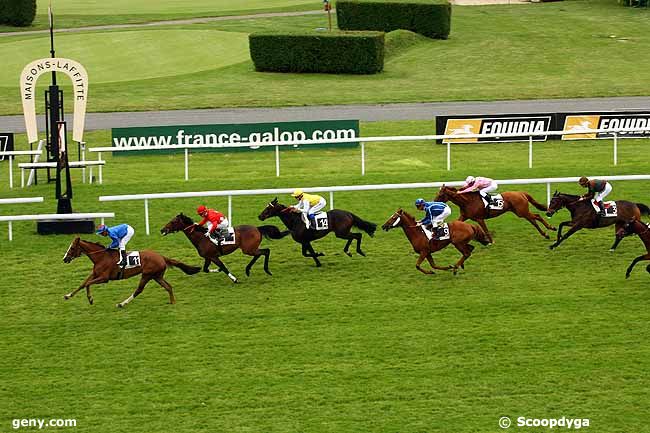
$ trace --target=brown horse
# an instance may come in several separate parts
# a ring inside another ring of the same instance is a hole
[[[412,245],[415,252],[420,254],[416,263],[416,269],[426,274],[434,274],[434,271],[427,271],[419,267],[425,258],[433,269],[446,270],[452,269],[455,275],[459,267],[464,269],[464,262],[471,256],[474,246],[468,243],[472,240],[476,240],[484,245],[488,245],[489,241],[483,229],[475,225],[459,221],[455,221],[448,223],[450,234],[450,239],[446,240],[428,240],[424,232],[421,227],[416,225],[416,221],[414,217],[399,208],[381,227],[386,231],[397,227],[401,227]],[[463,255],[455,265],[443,267],[436,266],[432,257],[431,253],[438,251],[451,244]]]
[[[636,257],[629,266],[626,272],[626,279],[630,277],[631,272],[634,267],[639,261],[650,260],[650,224],[642,222],[636,219],[633,219],[629,221],[622,227],[617,230],[616,235],[617,239],[622,238],[628,235],[637,234],[644,244],[646,248],[646,254]],[[646,272],[650,273],[650,263],[646,268]]]
[[[584,228],[592,229],[616,225],[616,231],[620,230],[629,220],[634,219],[640,220],[642,214],[646,215],[650,215],[650,208],[643,204],[620,200],[615,202],[617,207],[617,217],[599,217],[592,205],[590,200],[581,198],[581,196],[561,193],[556,191],[553,196],[549,205],[547,214],[549,217],[562,208],[566,208],[571,214],[571,220],[560,223],[558,227],[557,241],[548,248],[553,249],[577,231]],[[622,239],[617,236],[609,251],[614,251]],[[566,226],[572,227],[562,236],[562,228]]]
[[[456,188],[443,185],[433,201],[445,202],[450,201],[455,204],[460,208],[460,214],[459,221],[463,221],[471,219],[477,222],[486,233],[490,242],[493,243],[493,239],[489,232],[484,220],[496,217],[508,212],[512,212],[520,218],[524,218],[534,226],[543,237],[550,239],[549,235],[541,229],[537,223],[539,220],[548,230],[557,230],[545,221],[539,214],[531,213],[529,209],[529,203],[538,209],[544,211],[548,210],[545,206],[535,200],[528,192],[518,191],[505,192],[501,193],[503,200],[503,204],[502,209],[498,210],[492,209],[486,209],[483,200],[478,192],[474,192],[459,194]]]
[[[300,216],[300,212],[293,208],[279,203],[276,196],[259,215],[259,220],[264,220],[270,217],[278,216],[289,230],[294,240],[302,245],[302,253],[304,257],[312,257],[318,267],[322,266],[318,258],[324,254],[315,252],[311,244],[312,241],[322,238],[333,231],[336,237],[348,240],[343,250],[346,255],[351,256],[348,250],[353,240],[356,240],[356,252],[365,257],[365,253],[361,249],[362,234],[351,232],[352,227],[359,228],[372,237],[376,229],[376,224],[364,220],[348,211],[337,209],[333,209],[327,212],[328,220],[328,229],[321,230],[307,229]]]
[[[235,284],[239,281],[226,267],[219,257],[241,249],[243,253],[253,257],[246,267],[246,275],[249,276],[251,268],[260,257],[264,255],[264,271],[271,276],[268,266],[270,252],[268,248],[259,249],[263,237],[271,239],[280,239],[288,235],[288,231],[282,232],[276,226],[266,225],[257,227],[250,225],[240,225],[235,227],[235,244],[218,246],[205,237],[206,228],[196,225],[191,218],[181,213],[175,217],[160,230],[164,237],[170,233],[182,231],[194,246],[199,254],[204,260],[203,272],[209,272],[209,266],[211,262],[215,263]]]
[[[201,268],[187,265],[177,260],[163,256],[154,251],[148,250],[140,251],[140,259],[141,265],[130,269],[122,270],[117,264],[119,257],[119,251],[112,249],[107,249],[101,244],[82,240],[78,236],[72,241],[63,259],[64,263],[68,263],[84,254],[93,262],[93,269],[91,273],[76,290],[64,295],[65,300],[69,299],[85,287],[89,303],[93,305],[93,297],[91,291],[91,285],[105,283],[111,280],[125,279],[142,274],[139,284],[133,294],[115,306],[122,308],[130,302],[142,292],[149,281],[153,279],[169,293],[170,304],[175,304],[176,302],[172,287],[163,277],[166,270],[169,266],[177,267],[189,275],[198,273]]]

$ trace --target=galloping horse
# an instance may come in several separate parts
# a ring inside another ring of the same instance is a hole
[[[264,220],[270,217],[278,216],[289,230],[294,240],[302,245],[302,255],[306,257],[312,257],[318,267],[322,266],[317,257],[325,255],[322,253],[316,253],[312,247],[311,242],[321,238],[333,231],[338,238],[344,239],[348,240],[343,250],[347,256],[351,256],[348,250],[353,240],[357,240],[356,252],[364,257],[365,255],[361,249],[361,244],[362,234],[351,232],[352,227],[356,227],[366,232],[369,236],[373,236],[376,229],[376,224],[365,221],[350,212],[344,210],[334,209],[327,212],[328,220],[328,229],[319,230],[311,229],[307,229],[301,218],[299,211],[278,203],[277,196],[265,208],[260,214],[259,219]]]
[[[140,266],[123,270],[117,264],[119,254],[118,250],[107,249],[101,244],[82,240],[77,236],[70,245],[63,259],[66,264],[85,253],[93,263],[93,269],[91,273],[76,290],[64,295],[64,299],[68,300],[85,287],[89,304],[94,304],[90,286],[94,284],[106,283],[111,280],[125,279],[142,274],[138,287],[130,297],[115,306],[122,308],[130,302],[142,292],[149,281],[153,279],[169,293],[170,304],[175,304],[176,302],[172,287],[163,277],[166,270],[169,266],[177,267],[189,275],[198,273],[201,268],[187,265],[179,261],[161,255],[155,251],[147,250],[140,251]]]
[[[636,219],[633,219],[624,224],[624,226],[617,230],[616,235],[617,239],[633,234],[637,234],[644,244],[647,250],[646,254],[636,257],[631,263],[627,269],[626,274],[626,279],[630,277],[631,272],[634,267],[639,261],[650,260],[650,224],[643,223]],[[646,268],[646,272],[650,273],[650,263]]]
[[[555,231],[555,228],[546,222],[539,214],[531,213],[529,209],[529,204],[531,204],[539,210],[546,211],[546,207],[535,200],[528,192],[518,191],[505,192],[501,193],[503,200],[503,204],[502,209],[498,210],[485,208],[482,198],[478,192],[472,192],[463,194],[459,194],[456,188],[443,185],[434,200],[443,202],[450,201],[457,205],[460,209],[460,214],[459,221],[463,221],[471,219],[477,222],[486,233],[491,244],[494,243],[484,220],[496,217],[508,212],[512,212],[520,218],[524,218],[534,226],[543,237],[550,239],[549,235],[541,229],[537,223],[539,220],[547,229]]]
[[[558,227],[557,239],[555,243],[549,246],[550,249],[554,249],[562,242],[578,230],[585,228],[592,229],[606,227],[615,224],[617,231],[631,219],[641,220],[641,214],[650,215],[650,208],[643,204],[620,200],[615,202],[617,207],[617,217],[610,217],[600,218],[591,203],[591,200],[583,199],[580,196],[561,193],[556,191],[553,196],[549,205],[547,213],[549,217],[559,210],[565,207],[571,214],[571,220],[560,223]],[[622,239],[617,236],[616,240],[609,250],[614,250]],[[572,227],[563,235],[561,234],[562,228],[566,226]]]
[[[268,225],[257,227],[250,225],[240,225],[235,227],[235,243],[230,245],[223,245],[219,247],[205,237],[206,228],[196,225],[191,218],[181,213],[175,217],[160,230],[163,236],[172,233],[182,231],[194,246],[199,254],[204,259],[203,272],[209,272],[209,266],[211,262],[215,263],[234,283],[238,282],[237,278],[229,271],[219,257],[230,254],[240,248],[243,253],[253,257],[246,267],[245,273],[249,277],[251,268],[260,256],[264,256],[264,270],[268,275],[272,275],[268,267],[270,251],[268,248],[259,249],[263,237],[274,239],[280,239],[289,234],[288,230],[282,233],[276,226]]]
[[[417,226],[415,218],[400,208],[381,226],[386,231],[400,226],[411,243],[415,252],[420,254],[416,263],[416,269],[426,274],[434,274],[434,271],[427,271],[419,267],[425,258],[433,269],[446,270],[452,269],[455,275],[459,267],[464,269],[464,262],[471,256],[474,246],[468,243],[472,240],[476,240],[484,245],[488,245],[489,241],[486,234],[483,229],[475,225],[459,221],[455,221],[448,223],[450,234],[450,239],[444,240],[428,239],[421,227]],[[432,257],[431,253],[438,251],[448,246],[449,244],[453,244],[456,249],[463,255],[455,265],[443,267],[436,266]]]

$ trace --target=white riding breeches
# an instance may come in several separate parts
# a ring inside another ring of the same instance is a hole
[[[432,216],[431,220],[431,224],[435,227],[441,225],[444,221],[451,213],[451,208],[448,206],[446,206],[441,214],[440,214],[436,216]]]
[[[603,191],[600,192],[595,195],[594,199],[597,203],[603,201],[606,196],[611,192],[612,188],[611,183],[607,182]]]
[[[127,234],[122,238],[120,239],[119,246],[119,250],[126,250],[126,246],[134,234],[134,229],[130,226],[128,226],[127,230]]]
[[[326,200],[323,198],[321,198],[318,203],[314,205],[307,208],[304,212],[304,213],[309,215],[313,215],[317,213],[326,206]]]
[[[495,191],[498,187],[497,183],[493,181],[491,184],[486,187],[479,190],[479,192],[483,195],[490,192]]]
[[[229,223],[228,219],[224,217],[222,221],[217,225],[217,229],[223,230],[228,228],[229,227]],[[213,224],[209,221],[207,222],[208,232],[209,232],[212,230]]]

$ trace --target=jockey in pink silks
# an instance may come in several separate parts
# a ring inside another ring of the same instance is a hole
[[[465,184],[461,188],[458,194],[461,194],[469,192],[478,191],[483,198],[487,201],[488,207],[491,203],[491,198],[488,193],[496,190],[498,186],[495,180],[488,178],[484,177],[480,177],[468,176],[465,181]]]

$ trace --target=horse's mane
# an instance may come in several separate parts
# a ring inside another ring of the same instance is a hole
[[[567,197],[571,199],[576,199],[580,197],[579,195],[575,195],[566,193],[557,192],[553,195],[556,196],[562,196]]]
[[[455,192],[459,191],[458,190],[458,189],[452,186],[443,185],[441,188],[441,190],[444,189],[449,190]]]
[[[80,239],[80,241],[82,241],[88,244],[92,244],[102,248],[104,248],[106,247],[102,244],[98,242],[91,241],[85,240]]]
[[[178,215],[177,214],[177,218],[181,219],[182,222],[187,224],[190,225],[194,223],[194,221],[188,216],[182,213]]]

